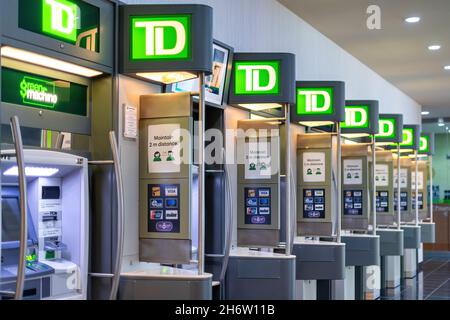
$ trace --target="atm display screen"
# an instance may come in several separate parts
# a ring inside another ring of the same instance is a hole
[[[362,190],[344,190],[344,215],[345,215],[356,216],[354,215],[361,216],[363,213],[363,205]]]
[[[271,224],[271,189],[267,187],[265,188],[258,188],[244,188],[245,196],[245,213],[245,224],[250,225],[267,225]]]
[[[148,184],[148,232],[167,233],[180,233],[180,184],[158,184],[152,185]]]
[[[20,237],[20,215],[19,198],[2,198],[2,215],[1,213],[2,221],[2,227],[1,238],[2,242],[18,241]]]
[[[387,191],[377,191],[376,194],[376,211],[380,213],[388,213],[389,211],[389,192]]]
[[[303,218],[321,219],[325,219],[325,189],[303,189]]]
[[[419,210],[422,210],[423,208],[423,194],[424,193],[420,192],[419,191],[418,196]],[[412,209],[413,209],[417,208],[415,206],[415,192],[412,197]]]
[[[408,196],[407,192],[401,192],[400,195],[400,205],[401,211],[407,211],[408,209]],[[396,191],[394,194],[394,207],[397,208],[398,202],[398,194]]]

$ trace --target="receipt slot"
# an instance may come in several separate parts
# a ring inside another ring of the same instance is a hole
[[[295,256],[291,254],[290,236],[282,239],[280,233],[280,203],[290,204],[290,192],[280,194],[280,178],[281,140],[280,129],[281,125],[289,131],[290,118],[289,109],[294,100],[295,70],[295,55],[288,53],[235,53],[230,88],[229,104],[242,110],[235,110],[241,115],[246,115],[246,111],[259,114],[258,119],[245,119],[241,116],[230,124],[237,129],[236,140],[236,165],[237,169],[236,182],[236,232],[234,236],[236,240],[230,253],[226,278],[225,299],[278,300],[290,300],[294,298],[295,278]],[[288,208],[286,216],[286,234],[290,235],[290,211]],[[286,150],[286,176],[290,174],[289,150]]]
[[[433,218],[433,176],[433,164],[432,160],[435,146],[434,143],[434,134],[426,133],[422,133],[420,137],[420,144],[419,155],[428,157],[423,162],[422,168],[428,178],[429,179],[424,178],[423,185],[425,189],[423,198],[424,202],[423,209],[420,213],[421,239],[423,243],[435,243],[435,224]]]
[[[394,158],[392,152],[388,151],[377,151],[377,165],[375,173],[378,180],[375,184],[378,197],[376,200],[377,212],[377,233],[380,237],[381,273],[381,285],[383,290],[396,288],[400,285],[401,277],[401,258],[404,254],[404,231],[400,228],[401,216],[401,208],[400,203],[394,201],[394,192],[398,192],[399,186],[394,189],[394,180],[397,177],[394,173],[394,163],[398,167],[401,161],[400,157]],[[379,131],[376,137],[377,145],[381,148],[389,148],[393,144],[397,146],[397,151],[400,151],[400,143],[402,142],[403,116],[398,114],[379,114]],[[381,192],[387,192],[386,194],[388,203],[386,204]],[[392,208],[386,213],[386,206]],[[389,214],[390,210],[393,215],[392,219]],[[386,171],[388,174],[387,179],[383,179],[386,175]]]
[[[332,299],[336,297],[333,292],[334,280],[341,280],[345,278],[345,244],[341,242],[341,146],[340,125],[345,119],[344,107],[345,103],[345,86],[344,82],[316,81],[306,82],[298,81],[296,87],[296,106],[291,111],[291,119],[298,124],[311,128],[325,126],[326,130],[330,131],[330,125],[334,125],[331,132],[321,133],[305,133],[297,136],[297,217],[296,221],[297,235],[294,241],[293,252],[297,258],[296,276],[297,282],[297,299]]]

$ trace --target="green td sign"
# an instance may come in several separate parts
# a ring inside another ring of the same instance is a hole
[[[162,60],[166,59],[179,60],[185,60],[190,58],[191,42],[191,15],[165,15],[138,17],[131,17],[130,35],[131,47],[131,60]]]
[[[404,128],[402,134],[402,138],[403,140],[401,144],[400,142],[400,146],[406,147],[409,146],[413,146],[414,142],[414,129],[410,128]]]
[[[43,9],[42,12],[42,31],[49,34],[68,40],[75,43],[77,39],[77,29],[79,28],[80,20],[80,8],[75,4],[66,0],[42,0]]]
[[[395,119],[393,118],[380,118],[378,121],[378,134],[375,135],[376,138],[392,139],[395,138]]]
[[[296,96],[297,102],[297,111],[296,109],[298,115],[328,115],[333,114],[333,88],[329,87],[325,88],[297,88]]]
[[[359,106],[345,106],[345,122],[342,122],[341,125],[342,128],[352,128],[358,129],[365,128],[369,128],[369,107],[366,105]]]
[[[421,136],[420,139],[420,143],[419,152],[422,153],[428,153],[429,151],[429,137],[427,136]]]
[[[234,72],[235,86],[234,90],[236,95],[278,95],[280,92],[280,61],[236,61],[234,65]]]
[[[22,99],[23,104],[27,105],[31,105],[38,106],[46,108],[51,108],[53,109],[58,101],[58,94],[57,96],[54,82],[50,82],[36,78],[24,76],[20,84],[20,95]]]

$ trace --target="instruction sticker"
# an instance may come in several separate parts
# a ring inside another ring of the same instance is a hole
[[[388,187],[389,185],[389,166],[386,164],[377,164],[375,168],[375,183],[377,187]]]
[[[326,171],[325,164],[325,152],[303,152],[303,178],[304,182],[325,182]]]
[[[407,188],[408,180],[408,171],[405,167],[405,169],[400,168],[400,187],[403,188]],[[398,178],[397,173],[397,169],[394,169],[394,188],[397,188]]]
[[[180,124],[161,124],[159,125],[148,125],[148,173],[167,173],[180,172]]]
[[[245,179],[270,179],[271,175],[271,146],[269,140],[264,142],[250,142],[246,143],[245,171]]]
[[[419,190],[423,190],[423,173],[424,172],[420,171],[418,173],[418,179],[419,177],[418,184],[418,188]],[[414,170],[411,175],[411,189],[414,190],[415,190],[416,176]]]
[[[343,181],[344,185],[358,185],[362,184],[362,159],[345,159],[343,162],[343,176],[344,174]]]

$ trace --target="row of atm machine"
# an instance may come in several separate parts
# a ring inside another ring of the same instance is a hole
[[[377,100],[345,100],[345,83],[337,81],[295,81],[295,55],[288,53],[234,53],[232,48],[212,38],[212,8],[202,5],[121,5],[117,2],[68,0],[2,2],[1,81],[1,185],[2,205],[0,295],[2,299],[350,299],[377,298],[380,288],[398,288],[402,279],[416,277],[422,256],[422,243],[434,242],[431,188],[434,136],[421,133],[419,125],[404,125],[402,115],[379,113]],[[30,8],[42,15],[29,16]],[[119,30],[112,28],[117,18]]]

